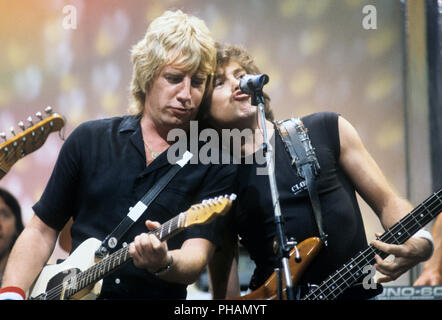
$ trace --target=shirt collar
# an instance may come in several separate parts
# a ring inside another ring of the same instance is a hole
[[[135,131],[139,125],[140,121],[140,117],[139,116],[135,116],[129,115],[127,116],[125,116],[123,120],[120,124],[119,131],[120,133],[130,131]]]

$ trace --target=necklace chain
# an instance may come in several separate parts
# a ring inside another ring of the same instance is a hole
[[[161,153],[162,152],[157,152],[153,151],[147,143],[147,142],[143,140],[145,145],[149,151],[153,159],[156,159]]]

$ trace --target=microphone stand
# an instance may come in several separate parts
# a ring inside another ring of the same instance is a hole
[[[264,106],[264,100],[262,90],[255,90],[252,96],[252,104],[256,105],[257,102],[260,116],[260,120],[262,127],[263,136],[264,140],[263,145],[263,149],[265,153],[268,174],[274,211],[276,230],[278,241],[278,245],[279,256],[283,270],[286,287],[287,300],[294,300],[294,293],[291,274],[288,260],[291,246],[294,246],[296,254],[296,261],[300,262],[300,256],[296,246],[297,242],[292,239],[288,242],[283,230],[283,223],[284,223],[279,203],[279,196],[277,188],[276,180],[273,148],[269,142],[267,133]],[[283,299],[282,290],[282,279],[281,270],[278,270],[278,296],[281,301]]]

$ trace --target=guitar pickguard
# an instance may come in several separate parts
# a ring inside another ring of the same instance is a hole
[[[57,274],[49,280],[46,290],[47,291],[51,290],[57,286],[62,285],[66,280],[68,288],[70,286],[75,286],[75,284],[70,281],[69,280],[77,274],[81,272],[81,270],[77,268],[72,268],[70,269],[65,270],[62,272]]]
[[[64,289],[69,288],[69,283],[61,290],[56,290],[56,286],[70,278],[80,272],[85,270],[95,264],[95,252],[101,244],[101,241],[91,238],[84,242],[63,262],[59,264],[51,265],[46,266],[42,271],[39,277],[30,292],[30,297],[31,299],[39,297],[45,299],[65,299],[64,294]],[[94,287],[83,290],[74,295],[71,299],[94,299],[94,296],[98,295],[101,290],[102,281],[99,281]],[[88,296],[88,295],[92,288],[93,296]],[[74,280],[70,285],[75,286]],[[61,291],[60,293],[56,291]]]

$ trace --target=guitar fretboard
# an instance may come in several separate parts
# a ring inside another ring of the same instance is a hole
[[[62,295],[64,299],[68,299],[83,289],[100,280],[112,273],[132,259],[129,253],[129,246],[125,246],[95,264],[86,270],[71,277],[63,283],[49,290],[45,293],[43,298],[47,300],[59,300]],[[154,234],[159,240],[164,241],[181,231],[185,227],[184,223],[185,213],[182,213],[161,225],[158,229],[153,230],[148,234]]]
[[[66,299],[90,285],[100,280],[116,270],[127,262],[130,261],[131,257],[129,253],[129,246],[125,246],[110,255],[83,272],[82,272],[70,279],[66,287],[64,297]],[[181,214],[163,224],[158,228],[148,233],[155,235],[160,241],[164,241],[171,237],[182,229],[180,225],[183,214]]]
[[[362,251],[325,280],[317,287],[301,299],[304,300],[326,300],[335,299],[343,293],[347,289],[363,276],[363,271],[365,266],[374,264],[375,260],[375,253],[384,259],[387,254],[370,245],[366,250]],[[380,241],[392,244],[402,244],[439,214],[442,209],[442,202],[441,198],[442,189],[441,189],[428,198],[411,212],[378,238]]]

